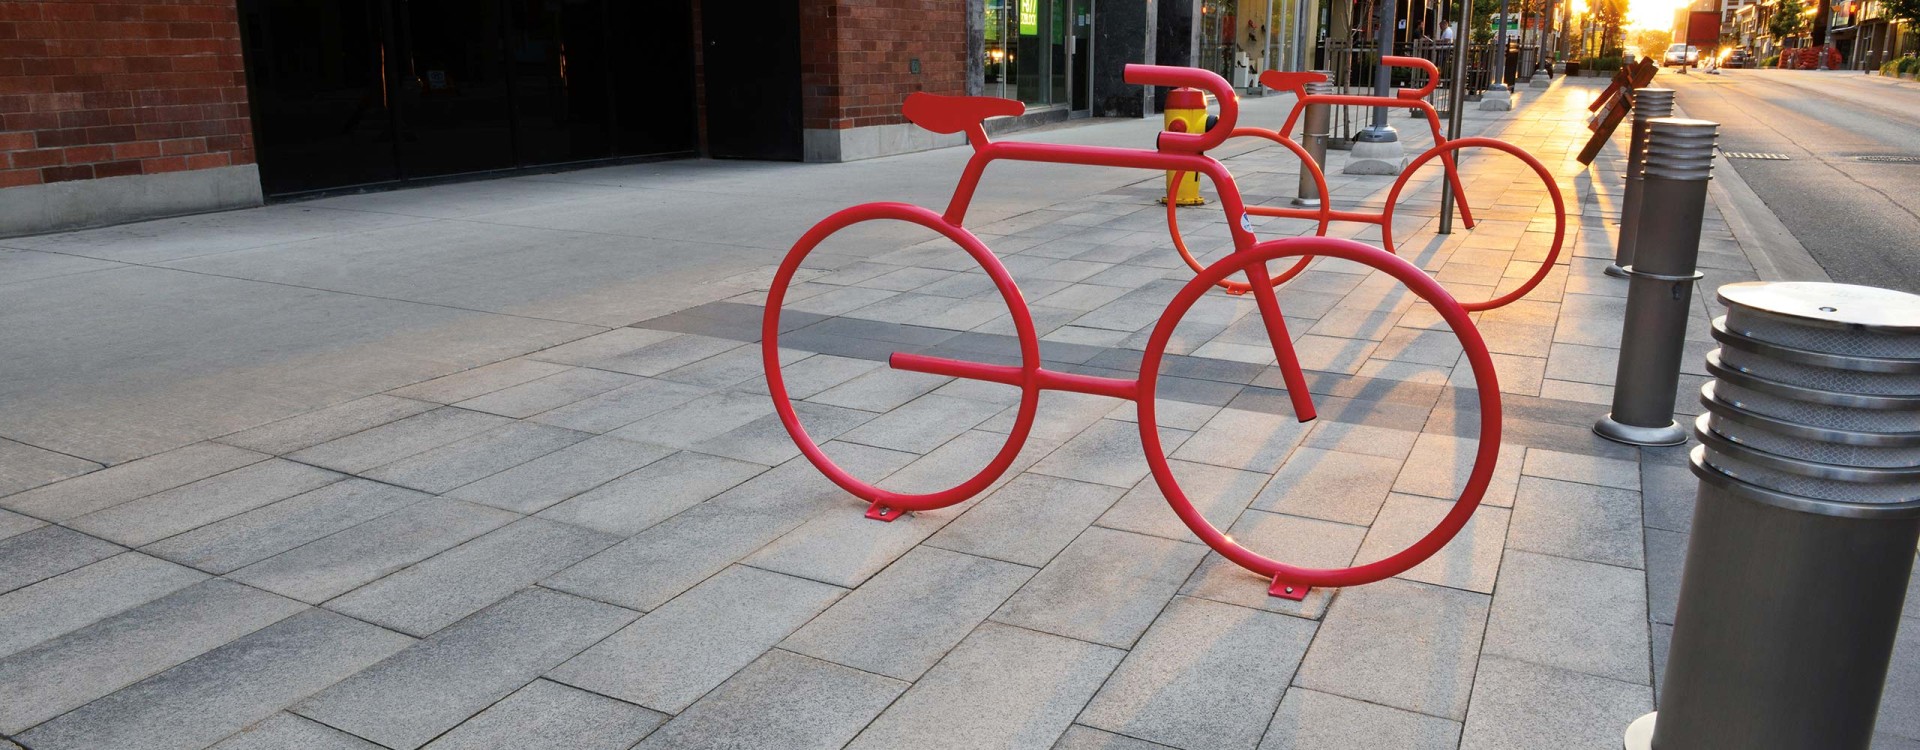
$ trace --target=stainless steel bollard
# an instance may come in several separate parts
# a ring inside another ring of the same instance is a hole
[[[1702,444],[1692,452],[1693,471],[1701,478],[1659,710],[1634,722],[1624,738],[1627,750],[1674,749],[1866,750],[1870,745],[1920,534],[1920,295],[1841,284],[1748,282],[1719,289],[1729,314],[1714,322],[1713,335],[1723,346],[1708,355],[1708,369],[1717,379],[1702,388],[1703,414],[1694,424]]]
[[[1324,174],[1326,152],[1331,126],[1331,111],[1329,106],[1324,104],[1309,104],[1304,109],[1301,144]],[[1318,207],[1322,199],[1309,170],[1302,165],[1299,181],[1297,197],[1290,202],[1295,206]],[[1337,89],[1331,82],[1332,74],[1325,71],[1313,71],[1327,75],[1327,80],[1305,84],[1306,95],[1327,95],[1336,93]]]
[[[1632,118],[1625,185],[1622,200],[1621,230],[1617,241],[1616,260],[1604,270],[1607,275],[1622,278],[1628,277],[1623,268],[1634,263],[1635,241],[1635,229],[1641,208],[1641,171],[1644,161],[1648,124],[1652,119],[1672,116],[1675,90],[1660,88],[1646,88],[1634,92],[1632,102]]]
[[[1651,119],[1643,168],[1642,195],[1646,205],[1658,207],[1636,221],[1637,262],[1624,268],[1630,283],[1611,412],[1592,427],[1603,438],[1634,445],[1677,445],[1685,442],[1687,431],[1672,419],[1694,282],[1699,279],[1696,263],[1718,123],[1678,118]]]

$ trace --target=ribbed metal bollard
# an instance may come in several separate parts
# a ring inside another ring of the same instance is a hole
[[[1870,747],[1920,532],[1920,295],[1841,284],[1748,282],[1719,289],[1729,314],[1715,321],[1712,334],[1722,347],[1708,355],[1708,370],[1717,378],[1702,388],[1703,415],[1694,423],[1701,444],[1690,456],[1700,482],[1659,709],[1634,722],[1625,736],[1627,750],[1865,750]]]
[[[1310,104],[1305,107],[1301,144],[1324,174],[1326,152],[1331,126],[1331,111],[1328,104]],[[1297,197],[1290,202],[1296,206],[1318,207],[1323,199],[1310,171],[1302,165],[1299,181]],[[1305,84],[1304,92],[1309,96],[1334,94],[1338,91],[1331,82],[1332,74],[1325,71],[1313,71],[1327,75],[1327,80]]]
[[[1645,205],[1657,207],[1636,221],[1636,262],[1624,268],[1630,282],[1611,412],[1596,423],[1592,429],[1603,438],[1634,445],[1677,445],[1685,442],[1687,431],[1672,419],[1694,282],[1701,277],[1695,269],[1718,123],[1676,118],[1651,119],[1643,166],[1642,194]]]
[[[1616,245],[1616,260],[1605,269],[1605,274],[1626,279],[1624,267],[1634,263],[1635,229],[1641,208],[1641,172],[1644,162],[1646,140],[1650,120],[1672,116],[1675,90],[1660,88],[1645,88],[1632,93],[1632,119],[1625,184],[1622,199],[1621,230]]]

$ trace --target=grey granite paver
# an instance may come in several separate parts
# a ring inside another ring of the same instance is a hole
[[[363,474],[367,478],[436,494],[440,494],[511,468],[586,439],[590,434],[537,424],[518,422],[388,464]]]
[[[1269,474],[1284,461],[1298,443],[1312,428],[1311,423],[1302,423],[1290,415],[1271,414],[1228,408],[1222,411],[1172,453],[1171,457],[1186,460]]]
[[[1210,523],[1217,527],[1230,526],[1270,479],[1267,475],[1205,464],[1174,460],[1169,462],[1172,472],[1188,502]],[[1174,512],[1153,476],[1140,482],[1098,519],[1099,525],[1109,528],[1182,540],[1193,538],[1192,533]]]
[[[234,641],[161,674],[39,726],[21,738],[33,747],[60,750],[185,750],[203,747],[272,715],[280,709],[407,646],[410,638],[322,610],[308,610]]]
[[[1393,579],[1344,590],[1335,606],[1330,610],[1305,658],[1294,683],[1300,687],[1445,718],[1465,719],[1489,603],[1485,595]]]
[[[629,610],[532,587],[353,675],[294,707],[296,713],[390,747],[405,750],[417,748],[528,683],[542,673],[622,627],[636,615]]]
[[[669,448],[599,435],[453,490],[447,496],[521,513],[534,513],[672,454]]]
[[[1699,481],[1687,467],[1643,461],[1640,470],[1643,522],[1647,527],[1683,533],[1690,532]]]
[[[762,394],[738,391],[724,391],[706,395],[646,417],[613,431],[609,435],[650,443],[680,448],[689,448],[775,412],[770,397]]]
[[[1538,748],[1612,747],[1619,744],[1627,724],[1653,709],[1650,688],[1490,655],[1482,660],[1480,673],[1475,683],[1472,708],[1466,719],[1461,745],[1462,750],[1534,750]]]
[[[1528,451],[1522,471],[1523,475],[1629,490],[1640,490],[1640,473],[1635,462],[1631,461],[1547,450],[1536,448]]]
[[[679,452],[541,511],[541,517],[623,536],[631,536],[765,471],[765,466],[698,453]]]
[[[808,399],[836,386],[885,367],[884,363],[872,360],[837,356],[826,354],[817,354],[782,368],[782,378],[790,397],[796,399]],[[755,393],[766,393],[765,382],[756,383],[749,380],[748,389]]]
[[[426,746],[434,750],[487,750],[491,748],[573,748],[579,750],[626,750],[667,720],[665,716],[634,705],[545,680],[536,680]]]
[[[1461,728],[1460,722],[1411,712],[1302,688],[1289,689],[1259,747],[1263,750],[1451,750],[1457,749]]]
[[[1129,489],[1149,474],[1137,424],[1109,419],[1099,419],[1030,469],[1035,473]],[[1192,433],[1163,426],[1160,430],[1163,449],[1174,452]]]
[[[58,526],[44,526],[0,541],[0,593],[6,593],[99,561],[124,551],[120,546]]]
[[[306,750],[379,750],[379,746],[332,728],[293,714],[283,712],[276,714],[264,721],[244,729],[213,746],[212,750],[287,750],[291,748]]]
[[[344,478],[338,473],[280,459],[266,461],[79,517],[68,522],[75,529],[128,546],[140,546],[331,484]]]
[[[509,421],[500,416],[450,407],[442,407],[378,427],[325,442],[290,454],[291,459],[349,473],[361,472],[505,425]]]
[[[769,414],[739,427],[695,444],[692,448],[701,452],[770,466],[782,463],[801,454],[793,439],[777,416]],[[794,408],[801,424],[816,444],[823,443],[874,418],[875,413],[803,401],[794,403]]]
[[[197,443],[184,447],[0,499],[0,506],[46,520],[62,521],[180,486],[267,459],[265,454],[213,443]]]
[[[765,370],[760,346],[742,346],[714,356],[660,373],[656,377],[665,380],[710,388],[729,388],[753,381],[764,381]],[[781,364],[791,365],[813,355],[809,352],[781,347],[779,351]]]
[[[1076,724],[1070,727],[1053,746],[1051,750],[1166,750],[1167,746]]]
[[[743,342],[694,334],[682,334],[629,351],[585,363],[588,367],[644,376],[653,376],[745,346]]]
[[[1301,445],[1305,447],[1398,459],[1405,459],[1413,449],[1419,433],[1370,425],[1321,420],[1317,420]]]
[[[218,439],[222,443],[265,453],[282,455],[434,409],[437,405],[428,401],[376,394],[228,435]]]
[[[640,378],[636,382],[544,412],[532,419],[537,422],[592,433],[607,433],[709,394],[710,389],[651,378]]]
[[[40,448],[0,437],[0,497],[6,496],[98,470],[103,467],[96,462]]]
[[[638,748],[642,750],[745,750],[776,747],[792,750],[831,750],[842,747],[908,687],[906,683],[776,649],[747,666],[647,738]]]
[[[1650,528],[1645,531],[1647,560],[1646,571],[1649,617],[1652,622],[1671,625],[1674,621],[1689,537],[1679,533]]]
[[[1364,528],[1314,519],[1248,510],[1225,532],[1237,543],[1253,551],[1295,566],[1310,568],[1341,568],[1352,563],[1366,532]],[[1252,573],[1215,552],[1210,552],[1180,591],[1186,595],[1304,617],[1320,617],[1335,591],[1324,587],[1316,587],[1302,600],[1296,601],[1268,595],[1272,580]]]
[[[845,592],[840,588],[737,565],[700,584],[548,673],[551,679],[670,713],[678,713],[838,600]]]
[[[805,397],[810,402],[832,406],[878,412],[889,411],[913,400],[949,382],[951,378],[882,367],[848,379],[842,383]]]
[[[1040,632],[988,623],[981,626],[886,710],[848,746],[853,750],[876,750],[898,748],[1047,747],[1057,740],[1125,654],[1121,651]]]
[[[1121,648],[1129,647],[1151,623],[1207,551],[1201,545],[1093,527],[1083,533],[992,616],[995,621]]]
[[[450,404],[476,397],[559,373],[569,369],[567,365],[530,358],[516,358],[466,370],[387,392],[392,396],[444,404]],[[580,340],[589,341],[597,337]]]
[[[1393,491],[1451,500],[1459,497],[1464,490],[1478,454],[1479,443],[1477,439],[1427,433],[1419,437],[1393,487]],[[1504,444],[1499,448],[1492,478],[1481,501],[1488,504],[1511,507],[1526,448],[1520,445]]]
[[[459,402],[455,405],[463,409],[515,418],[526,418],[591,398],[640,381],[638,376],[586,368],[575,368]]]
[[[1484,652],[1633,683],[1648,684],[1650,677],[1644,578],[1639,571],[1513,550],[1504,560],[1488,626]]]
[[[146,555],[129,551],[0,596],[0,659],[34,645],[172,593],[207,578],[204,574]]]
[[[917,679],[1037,572],[1029,567],[923,546],[906,555],[783,641],[781,648],[905,681]]]
[[[330,609],[415,636],[427,636],[617,542],[620,537],[543,519],[527,518],[515,522],[328,602]]]
[[[1483,506],[1474,510],[1473,515],[1447,545],[1423,562],[1397,576],[1401,578],[1487,594],[1493,594],[1510,523],[1511,511],[1493,506]],[[1454,502],[1413,495],[1391,494],[1368,532],[1354,561],[1364,564],[1383,559],[1407,549],[1433,531],[1454,508]]]
[[[357,525],[429,498],[427,494],[354,477],[282,500],[146,546],[142,551],[216,574],[223,574]]]
[[[1519,483],[1508,540],[1511,548],[1640,569],[1644,564],[1640,500],[1637,492],[1524,476]]]
[[[1356,525],[1370,525],[1385,501],[1401,469],[1398,459],[1301,447],[1294,452],[1252,503],[1258,509]]]
[[[0,510],[0,539],[4,539],[48,525],[44,521],[9,511]]]
[[[745,559],[745,563],[760,568],[849,588],[856,587],[934,533],[961,511],[958,507],[911,513],[888,523],[866,518],[864,504],[850,502],[817,515]]]
[[[1253,749],[1259,742],[1274,708],[1278,705],[1316,629],[1311,621],[1200,599],[1176,597],[1077,719],[1082,724],[1177,747]]]
[[[1115,502],[1122,490],[1109,486],[1028,473],[1011,480],[928,539],[927,545],[1035,567],[1043,566]]]
[[[626,327],[618,328],[539,351],[529,355],[530,359],[576,366],[633,351],[678,336],[675,332]]]
[[[208,580],[20,652],[0,662],[0,732],[15,734],[306,609],[299,603],[222,580]]]
[[[316,604],[363,585],[514,520],[508,512],[455,500],[432,498],[240,569],[230,574],[231,579]]]
[[[651,610],[830,507],[861,515],[844,491],[826,479],[805,459],[796,459],[732,489],[710,501],[690,509],[542,582],[546,586],[644,611]],[[829,444],[829,452],[840,465],[859,476],[883,476],[905,464],[911,455],[864,447]]]
[[[878,447],[924,454],[962,434],[1001,411],[998,405],[973,400],[929,394],[914,400],[842,434],[841,440]]]

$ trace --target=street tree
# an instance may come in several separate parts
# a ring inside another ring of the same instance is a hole
[[[1805,27],[1804,6],[1801,0],[1778,0],[1778,4],[1768,24],[1768,32],[1784,46],[1786,40],[1800,33]]]
[[[1920,28],[1920,0],[1881,0],[1880,4],[1885,16],[1900,23],[1909,29]],[[1903,39],[1909,36],[1902,34]]]
[[[1672,35],[1670,31],[1665,29],[1643,29],[1638,32],[1635,42],[1639,47],[1643,55],[1658,56],[1662,54],[1672,42]]]

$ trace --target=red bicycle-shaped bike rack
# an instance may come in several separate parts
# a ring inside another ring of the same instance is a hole
[[[1457,169],[1455,153],[1468,148],[1486,148],[1513,155],[1529,166],[1545,185],[1552,200],[1556,222],[1552,246],[1536,271],[1520,285],[1484,301],[1462,303],[1469,312],[1499,307],[1525,296],[1551,272],[1563,245],[1566,229],[1564,201],[1549,170],[1533,156],[1507,142],[1481,136],[1448,140],[1441,129],[1437,110],[1424,99],[1436,88],[1439,78],[1437,66],[1423,58],[1387,56],[1382,61],[1390,67],[1413,68],[1426,72],[1426,85],[1418,89],[1398,89],[1394,97],[1354,95],[1308,94],[1305,85],[1326,80],[1322,73],[1267,71],[1259,76],[1263,86],[1296,94],[1296,101],[1283,125],[1278,130],[1228,126],[1223,118],[1217,129],[1229,130],[1227,137],[1260,137],[1289,148],[1310,172],[1322,197],[1317,207],[1247,206],[1243,212],[1255,216],[1315,220],[1318,224],[1315,234],[1324,236],[1331,221],[1377,224],[1382,228],[1382,246],[1388,253],[1397,253],[1393,232],[1394,211],[1411,178],[1420,168],[1436,158],[1441,161],[1464,227],[1471,229],[1476,223]],[[1289,136],[1307,106],[1315,104],[1405,108],[1424,114],[1436,144],[1412,160],[1397,177],[1380,213],[1332,210],[1324,172],[1307,151]],[[1189,250],[1179,228],[1175,204],[1168,200],[1167,219],[1174,246],[1190,267],[1199,272],[1204,266]],[[1306,256],[1269,280],[1274,285],[1286,282],[1304,270],[1312,256]],[[1252,282],[1228,278],[1217,283],[1230,294],[1243,295],[1252,288]],[[1240,213],[1228,206],[1229,225]]]
[[[768,386],[780,419],[807,459],[837,485],[869,503],[868,517],[889,522],[908,512],[932,510],[961,502],[983,491],[1010,467],[1033,429],[1040,391],[1053,389],[1135,401],[1140,438],[1155,482],[1180,519],[1209,546],[1237,564],[1271,580],[1271,595],[1303,599],[1310,587],[1358,585],[1387,578],[1414,567],[1442,548],[1469,520],[1489,484],[1498,454],[1502,413],[1493,362],[1466,309],[1424,271],[1387,251],[1349,240],[1316,236],[1259,241],[1243,227],[1233,226],[1234,253],[1203,269],[1176,294],[1152,330],[1136,379],[1063,373],[1042,366],[1037,328],[1014,280],[992,251],[962,225],[965,213],[986,166],[996,160],[1197,172],[1210,178],[1230,216],[1245,210],[1239,190],[1224,166],[1204,153],[1226,139],[1239,112],[1229,84],[1215,73],[1191,68],[1129,64],[1124,75],[1130,84],[1199,87],[1219,96],[1221,126],[1206,133],[1162,132],[1153,150],[988,140],[983,119],[1022,114],[1021,102],[987,97],[946,97],[917,93],[908,98],[902,111],[913,123],[938,133],[966,132],[974,151],[944,215],[912,204],[886,202],[858,205],[833,214],[804,234],[779,266],[768,294],[761,341]],[[1456,336],[1470,363],[1479,400],[1479,446],[1465,488],[1441,521],[1414,544],[1384,559],[1347,568],[1317,569],[1288,565],[1242,546],[1205,520],[1180,488],[1160,439],[1154,404],[1159,371],[1171,335],[1200,296],[1236,273],[1247,277],[1296,416],[1303,422],[1315,418],[1315,406],[1293,348],[1267,264],[1305,257],[1339,258],[1392,275],[1437,310]],[[888,360],[895,369],[1004,384],[1020,390],[1015,420],[1000,450],[973,477],[945,490],[920,494],[894,492],[857,477],[836,464],[809,435],[791,401],[780,364],[781,310],[796,273],[810,253],[830,236],[853,225],[879,219],[917,224],[952,241],[986,272],[1011,314],[1019,350],[1019,365],[991,364],[896,352]]]

